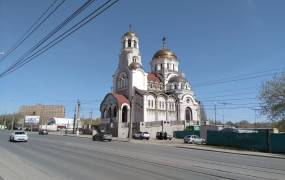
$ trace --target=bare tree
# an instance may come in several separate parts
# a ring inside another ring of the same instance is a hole
[[[268,81],[264,83],[260,92],[261,108],[262,108],[261,112],[263,115],[267,115],[272,121],[276,120],[277,121],[281,120],[285,120],[285,73],[281,73],[281,74],[276,76],[271,80]]]

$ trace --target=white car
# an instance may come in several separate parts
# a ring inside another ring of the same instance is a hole
[[[150,134],[147,132],[139,132],[133,135],[134,140],[135,139],[139,139],[143,140],[144,139],[149,140],[150,138]]]
[[[27,142],[28,140],[28,136],[26,132],[25,131],[21,131],[21,130],[19,131],[15,131],[11,133],[9,140],[12,142],[20,142],[18,141]]]
[[[205,139],[198,137],[200,136],[194,135],[188,135],[184,137],[184,143],[200,144],[201,144],[205,143]]]

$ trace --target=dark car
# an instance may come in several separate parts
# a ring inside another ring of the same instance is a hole
[[[166,132],[157,132],[156,135],[156,139],[163,140],[168,140],[166,139],[171,140],[172,140],[172,136],[170,135]]]
[[[102,132],[98,132],[98,133],[92,136],[93,141],[105,141],[106,140],[110,142],[111,140],[112,142],[112,134],[110,133]]]
[[[46,129],[43,129],[39,130],[39,135],[48,135],[48,131]]]

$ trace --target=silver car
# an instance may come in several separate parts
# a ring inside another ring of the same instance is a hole
[[[15,131],[11,133],[9,140],[12,142],[21,142],[19,141],[23,142],[27,142],[28,140],[28,136],[26,132],[21,130],[17,131]]]
[[[200,136],[194,135],[188,135],[184,137],[184,143],[188,143],[189,145],[189,143],[196,144],[204,144],[205,143],[205,139],[198,137]]]

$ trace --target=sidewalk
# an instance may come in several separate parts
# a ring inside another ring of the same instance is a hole
[[[180,148],[191,149],[207,151],[218,152],[234,154],[243,155],[255,156],[264,157],[274,158],[285,159],[285,155],[279,154],[265,153],[261,152],[249,151],[243,150],[231,149],[228,147],[223,147],[206,145],[186,144],[184,144],[182,139],[162,140],[157,140],[153,139],[147,140],[138,140],[132,139],[130,143],[141,144],[164,145],[165,146]],[[56,132],[51,132],[48,134],[57,135],[68,136],[72,137],[87,138],[91,139],[93,137],[90,135],[81,135],[77,136],[76,134],[67,134]],[[128,142],[128,138],[121,138],[113,137],[113,141]]]

